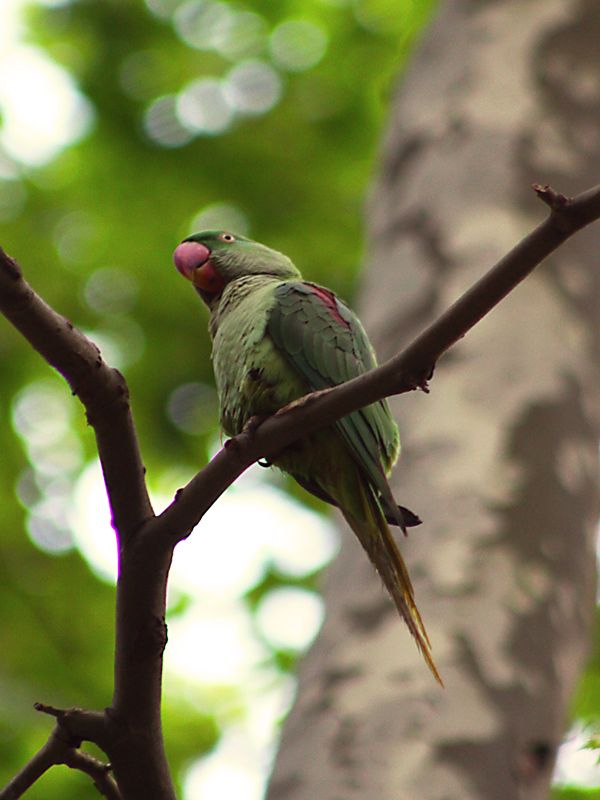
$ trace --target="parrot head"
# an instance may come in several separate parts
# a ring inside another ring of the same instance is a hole
[[[250,239],[225,231],[211,230],[193,234],[181,242],[174,251],[173,259],[177,270],[185,277],[191,281],[204,301],[210,306],[219,299],[226,285],[233,281],[253,275],[273,276],[282,280],[300,277],[300,273],[287,256]]]

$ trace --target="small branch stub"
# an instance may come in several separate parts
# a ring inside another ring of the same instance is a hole
[[[60,719],[64,716],[65,712],[64,710],[55,708],[55,707],[38,702],[34,703],[34,709],[39,712],[52,716],[58,719]]]
[[[557,192],[547,184],[545,185],[535,183],[532,187],[540,199],[553,211],[561,211],[571,203],[571,199],[561,193]]]

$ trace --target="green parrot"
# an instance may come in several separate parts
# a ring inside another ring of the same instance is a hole
[[[183,241],[174,252],[174,265],[193,285],[210,310],[209,330],[213,343],[212,358],[220,404],[222,428],[230,437],[240,433],[251,418],[268,416],[307,393],[340,384],[376,366],[375,353],[358,318],[332,291],[303,279],[299,271],[288,257],[262,244],[229,232],[211,230],[194,234]],[[385,399],[346,416],[333,425],[288,445],[271,463],[294,477],[307,491],[340,508],[378,572],[436,679],[442,683],[430,652],[430,643],[414,599],[413,590],[405,563],[387,524],[398,525],[403,531],[421,521],[410,510],[396,504],[386,478],[399,454],[399,435]]]

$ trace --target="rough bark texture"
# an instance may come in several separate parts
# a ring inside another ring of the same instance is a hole
[[[595,584],[594,540],[598,511],[599,378],[598,374],[599,232],[597,227],[580,235],[538,270],[439,364],[430,395],[402,395],[393,405],[403,433],[404,454],[396,474],[397,496],[426,520],[402,545],[446,689],[436,686],[362,553],[349,534],[328,579],[326,626],[301,668],[298,701],[287,721],[268,796],[270,800],[378,798],[384,800],[539,800],[547,797],[554,757],[565,726],[568,701],[587,651]],[[445,4],[418,49],[397,96],[370,209],[370,244],[362,316],[383,358],[388,356],[439,312],[546,213],[528,188],[535,180],[570,194],[597,181],[600,158],[600,17],[596,0],[451,0]]]

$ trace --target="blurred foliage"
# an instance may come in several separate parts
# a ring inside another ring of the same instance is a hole
[[[590,788],[592,789],[588,789],[572,786],[574,787],[562,787],[554,789],[551,794],[551,800],[600,800],[600,789]]]
[[[592,650],[586,671],[580,680],[574,703],[575,711],[578,717],[584,724],[596,727],[596,735],[591,743],[596,749],[600,749],[600,730],[599,726],[600,722],[600,605],[596,609],[595,628]]]
[[[24,37],[65,69],[88,102],[79,112],[88,133],[36,167],[0,151],[0,244],[21,263],[27,279],[46,300],[99,343],[107,359],[126,373],[151,486],[163,490],[167,475],[191,476],[204,462],[217,430],[205,312],[196,296],[173,269],[170,256],[176,244],[196,226],[234,227],[289,254],[309,277],[334,287],[342,296],[352,297],[361,256],[362,207],[390,92],[414,36],[429,13],[434,0],[244,0],[229,3],[212,0],[106,0],[66,1],[27,6]],[[0,785],[43,743],[51,724],[31,708],[33,701],[101,708],[111,702],[114,589],[96,577],[74,547],[70,528],[71,487],[94,454],[94,442],[77,402],[9,325],[0,327],[0,407],[4,421],[0,435],[0,504],[3,510],[0,555],[1,662]],[[176,686],[167,686],[165,721],[168,752],[177,777],[193,758],[214,746],[223,723],[218,697],[210,697],[201,709]],[[33,798],[97,797],[89,781],[56,768],[27,794]],[[269,571],[247,597],[249,608],[284,578]],[[286,671],[294,664],[296,653],[273,649],[273,661]],[[30,83],[26,102],[43,110],[45,100]],[[296,583],[313,588],[314,575]],[[0,126],[9,117],[0,107]]]
[[[390,94],[411,44],[432,9],[435,0],[146,0],[68,0],[27,7],[26,39],[66,69],[87,101],[87,134],[36,167],[0,151],[0,245],[20,262],[30,283],[52,305],[98,342],[108,360],[126,373],[151,487],[160,491],[191,476],[207,458],[217,423],[205,312],[199,300],[172,267],[171,252],[180,239],[198,227],[232,227],[288,253],[305,273],[351,300],[362,255],[362,209]],[[54,375],[8,325],[0,324],[0,409],[5,423],[0,431],[0,505],[3,511],[0,541],[0,624],[2,632],[0,751],[0,785],[43,743],[51,724],[31,709],[33,701],[101,708],[111,702],[114,589],[94,575],[73,545],[69,517],[73,484],[94,455],[94,442],[78,404]],[[165,728],[169,757],[179,780],[192,759],[212,748],[240,703],[233,687],[189,698],[189,688],[172,683],[166,687]],[[27,796],[33,798],[98,797],[89,780],[55,768]],[[576,700],[575,713],[589,721],[600,707],[600,652],[597,648]],[[252,611],[269,591],[289,584],[314,591],[315,574],[290,579],[273,568],[244,597]],[[294,668],[298,653],[272,647],[272,661],[283,673]],[[562,788],[554,800],[597,798],[600,793]],[[31,87],[30,105],[44,101]],[[185,596],[171,613],[186,609]],[[0,134],[6,116],[0,103]]]

